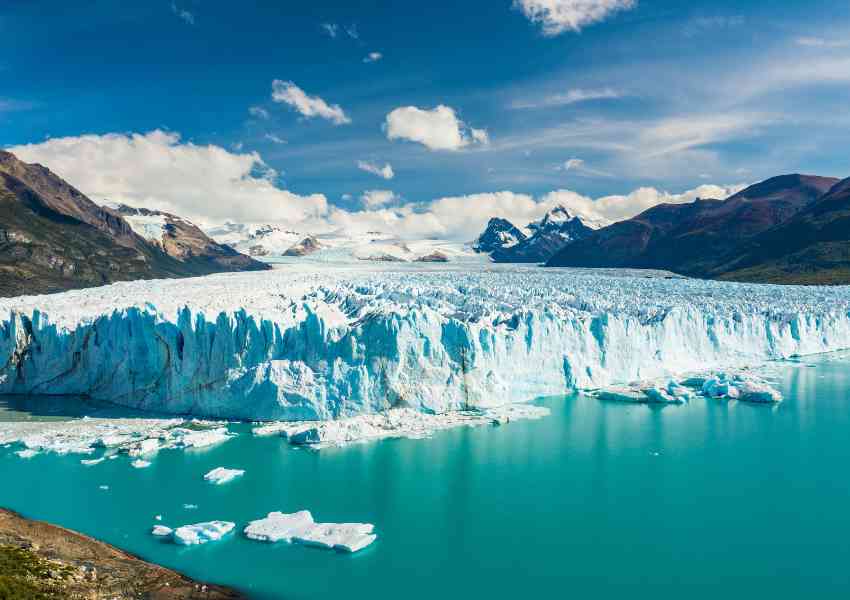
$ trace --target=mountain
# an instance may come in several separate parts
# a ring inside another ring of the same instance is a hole
[[[496,249],[490,255],[495,262],[518,263],[536,263],[545,262],[566,245],[585,238],[595,231],[590,227],[579,217],[572,214],[568,209],[560,205],[551,209],[540,221],[529,224],[528,228],[533,232],[531,236],[524,239],[513,245]]]
[[[819,198],[837,183],[838,179],[804,175],[782,175],[751,186],[724,200],[699,200],[685,204],[660,204],[631,219],[615,223],[565,247],[548,261],[547,266],[652,268],[664,269],[691,276],[717,276],[721,265],[727,262],[739,252],[740,245],[788,220]]]
[[[228,245],[217,243],[209,237],[198,227],[189,221],[170,213],[142,208],[135,208],[120,203],[106,208],[124,218],[134,231],[149,242],[157,246],[168,255],[187,265],[196,265],[201,268],[209,267],[217,271],[248,271],[269,269],[268,266],[240,253]]]
[[[720,265],[716,274],[721,279],[778,283],[813,284],[850,284],[850,177],[836,184],[822,197],[800,211],[788,221],[757,236],[741,247],[734,258]]]
[[[194,261],[184,262],[168,254],[160,247],[149,242],[135,232],[129,223],[117,212],[99,206],[45,167],[23,163],[11,153],[0,151],[0,296],[46,293],[136,279],[183,277],[237,269],[224,267],[218,264]]]
[[[521,242],[525,241],[529,237],[509,221],[503,218],[494,217],[490,219],[484,231],[473,243],[473,251],[484,253],[490,253],[512,247]]]
[[[282,256],[295,257],[306,256],[314,253],[320,250],[324,247],[314,236],[307,236],[296,244],[293,245],[284,252]]]
[[[291,247],[304,238],[305,234],[268,224],[252,224],[228,222],[222,225],[207,229],[205,233],[219,243],[228,245],[243,253],[253,256],[282,256]]]

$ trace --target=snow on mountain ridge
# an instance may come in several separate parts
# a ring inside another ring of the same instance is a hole
[[[627,277],[577,270],[546,270],[515,267],[484,271],[328,268],[319,273],[313,267],[170,281],[140,281],[54,295],[0,300],[0,352],[9,358],[0,372],[0,393],[77,393],[149,410],[244,419],[324,420],[372,413],[400,405],[435,414],[472,407],[490,407],[580,388],[591,388],[714,367],[733,366],[850,347],[850,288],[799,288]]]

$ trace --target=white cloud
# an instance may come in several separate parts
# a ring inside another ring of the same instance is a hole
[[[632,9],[636,4],[636,0],[514,0],[514,7],[519,8],[530,21],[541,24],[544,35],[553,36],[569,31],[578,32],[584,27],[601,21],[618,11]]]
[[[275,186],[273,181],[278,173],[268,167],[257,152],[235,153],[214,145],[199,145],[182,141],[177,133],[156,130],[145,134],[111,134],[56,138],[40,143],[8,148],[22,160],[44,164],[94,200],[100,202],[121,202],[136,206],[164,210],[200,222],[220,222],[228,219],[255,222],[279,221],[296,224],[305,220],[320,218],[327,213],[327,200],[323,194],[300,196]]]
[[[556,166],[556,170],[563,171],[570,171],[579,175],[595,177],[612,177],[610,173],[600,170],[592,168],[586,164],[585,160],[578,158],[571,158],[560,165]]]
[[[322,219],[321,226],[361,233],[378,230],[392,232],[403,238],[441,238],[465,241],[472,240],[482,232],[491,217],[503,217],[520,227],[540,219],[553,207],[562,205],[589,222],[603,224],[632,217],[660,203],[680,203],[691,202],[697,198],[726,198],[744,186],[731,186],[703,185],[680,194],[672,194],[652,188],[641,188],[626,195],[610,196],[594,199],[569,190],[556,190],[537,198],[527,194],[505,191],[440,198],[427,203],[409,203],[390,208],[385,205],[397,199],[391,192],[379,191],[376,200],[367,201],[363,196],[364,210],[354,212],[333,208],[326,219]]]
[[[385,127],[388,140],[404,139],[420,143],[432,150],[458,150],[474,143],[486,144],[489,140],[486,130],[469,128],[458,118],[454,109],[444,105],[439,105],[433,109],[422,109],[412,106],[396,108],[386,116]]]
[[[350,38],[359,40],[359,33],[356,24],[353,24],[345,28],[345,32]]]
[[[257,106],[253,106],[248,109],[249,114],[253,117],[266,120],[270,118],[269,112],[265,109],[261,107]]]
[[[800,37],[795,40],[797,45],[802,46],[824,48],[841,48],[850,46],[850,39],[829,39],[821,37]]]
[[[275,102],[288,104],[304,116],[308,118],[319,117],[329,120],[338,125],[351,123],[350,119],[339,105],[330,105],[318,96],[309,96],[300,88],[291,81],[274,80],[272,85],[273,89],[272,98]]]
[[[379,61],[383,58],[383,54],[379,52],[370,52],[363,60],[364,63],[371,63]]]
[[[286,140],[274,134],[268,133],[264,135],[264,139],[268,140],[276,144],[287,144]]]
[[[569,105],[584,102],[603,99],[617,99],[622,97],[622,93],[610,88],[601,88],[599,89],[572,89],[562,94],[551,95],[538,100],[524,100],[516,101],[511,104],[511,108],[518,109],[525,109],[544,108]]]
[[[177,6],[176,2],[172,2],[171,7],[172,13],[189,25],[195,25],[195,17],[193,13],[187,10],[181,8]]]
[[[336,38],[338,34],[339,28],[338,24],[330,23],[322,23],[320,26],[324,32],[332,38]]]
[[[398,197],[393,191],[387,190],[366,190],[361,196],[362,203],[368,208],[375,208],[384,206],[398,199]]]
[[[703,16],[690,19],[684,28],[683,32],[686,37],[693,37],[701,33],[719,30],[738,28],[746,23],[745,18],[741,15],[721,15],[719,16]]]
[[[663,119],[642,130],[639,135],[640,144],[643,156],[650,158],[661,156],[707,145],[739,138],[745,135],[752,135],[758,127],[770,123],[771,117],[761,114],[729,113],[727,114],[696,115]]]
[[[392,167],[388,162],[382,167],[376,163],[365,161],[358,161],[357,165],[359,169],[373,174],[388,180],[392,179],[394,176],[394,172]]]

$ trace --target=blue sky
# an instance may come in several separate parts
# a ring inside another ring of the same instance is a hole
[[[93,165],[79,146],[43,147],[51,139],[167,132],[170,150],[217,147],[230,156],[258,156],[251,173],[298,197],[324,196],[328,207],[352,211],[410,205],[415,212],[436,199],[508,192],[538,199],[555,190],[568,190],[589,198],[628,194],[642,186],[677,194],[707,184],[730,186],[785,172],[850,176],[846,139],[850,123],[850,3],[843,0],[763,2],[631,0],[491,0],[459,2],[221,2],[210,0],[119,2],[100,0],[65,2],[3,0],[0,4],[0,146],[21,148],[25,158],[37,158],[92,195],[144,199],[204,217],[198,203],[185,205],[157,189],[131,189],[86,178],[85,169],[104,168],[105,158]],[[366,190],[390,190],[394,196],[370,204],[363,196]],[[221,206],[208,215],[215,220],[230,211],[238,218],[241,206]],[[290,101],[272,99],[274,80]],[[115,147],[98,146],[114,164]],[[123,152],[135,163],[150,159],[133,154],[136,150]],[[126,166],[114,165],[116,181]]]

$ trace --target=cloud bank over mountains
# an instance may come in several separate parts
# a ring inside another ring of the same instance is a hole
[[[200,145],[182,141],[178,133],[155,130],[145,134],[113,134],[58,138],[8,149],[24,161],[42,163],[98,202],[122,202],[130,205],[164,210],[209,226],[229,220],[253,223],[277,223],[311,232],[345,229],[352,232],[386,230],[408,238],[434,237],[467,241],[478,235],[491,217],[505,217],[520,226],[541,218],[549,209],[561,204],[587,221],[604,222],[629,218],[657,204],[690,202],[700,198],[725,198],[744,186],[703,185],[676,195],[645,186],[626,194],[593,198],[568,190],[555,190],[537,197],[508,190],[438,198],[419,202],[405,201],[390,190],[366,190],[361,197],[362,210],[348,210],[331,205],[323,193],[300,195],[276,186],[277,173],[267,166],[258,152],[234,152],[215,145]]]

